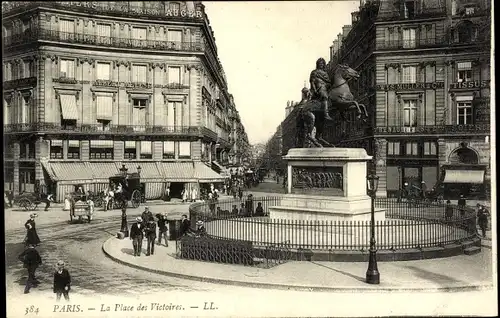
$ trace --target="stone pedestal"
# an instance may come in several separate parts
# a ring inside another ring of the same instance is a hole
[[[301,220],[316,220],[347,221],[370,220],[371,208],[371,199],[367,194],[367,162],[373,158],[367,155],[366,150],[361,148],[292,148],[284,158],[287,162],[288,178],[288,194],[282,198],[280,206],[270,207],[270,217],[274,219]],[[375,209],[375,220],[385,220],[385,210]]]

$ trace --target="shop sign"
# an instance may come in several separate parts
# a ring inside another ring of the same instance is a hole
[[[459,82],[451,83],[450,85],[450,89],[459,89],[478,88],[488,88],[490,83],[488,82],[491,82],[487,80],[483,80],[481,81],[473,81]]]
[[[431,83],[409,83],[387,84],[382,84],[376,85],[376,89],[379,90],[391,91],[392,90],[414,90],[431,89],[435,89],[444,88],[444,82],[435,82]]]

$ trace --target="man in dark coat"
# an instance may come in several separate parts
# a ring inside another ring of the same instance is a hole
[[[263,206],[262,208],[262,203],[260,202],[256,203],[258,204],[256,209],[255,212],[255,216],[259,216],[261,217],[265,216],[264,213]]]
[[[160,245],[163,237],[165,241],[165,246],[168,247],[168,235],[169,230],[167,220],[167,214],[166,212],[163,214],[159,214],[157,215],[158,221],[158,226],[159,232],[157,244]]]
[[[143,220],[140,216],[136,218],[136,223],[135,223],[131,226],[130,233],[130,239],[134,241],[133,242],[134,256],[140,256],[142,251],[142,243],[144,235],[143,232],[144,231]]]
[[[26,221],[25,226],[26,230],[27,228],[27,233],[25,241],[26,246],[30,244],[36,246],[41,242],[37,233],[36,228],[35,219],[38,215],[35,213],[31,213],[30,215],[30,219]]]
[[[154,253],[154,243],[156,239],[156,224],[154,219],[149,219],[145,228],[145,233],[147,241],[147,249],[146,256],[153,255]]]
[[[26,249],[20,254],[18,258],[24,264],[24,268],[26,268],[28,272],[28,276],[24,292],[25,294],[29,293],[31,287],[35,287],[38,286],[39,282],[36,278],[35,273],[36,269],[42,264],[42,260],[39,253],[35,248],[34,245],[30,244],[27,249]]]
[[[180,236],[188,235],[186,234],[189,232],[190,226],[190,222],[187,217],[188,216],[184,214],[183,216],[182,214],[180,229]]]
[[[477,212],[478,224],[480,228],[482,233],[482,237],[485,238],[486,236],[487,229],[488,225],[488,219],[489,211],[483,206],[479,204],[477,204]]]
[[[64,268],[65,263],[61,260],[57,262],[56,269],[54,273],[54,283],[53,292],[56,293],[56,300],[60,302],[61,295],[64,295],[65,300],[69,301],[69,294],[71,281],[71,277],[67,269]]]
[[[150,211],[148,206],[145,206],[145,210],[144,211],[141,215],[141,217],[143,221],[143,226],[146,227],[147,223],[148,225],[149,220],[154,220],[154,217],[151,211]]]

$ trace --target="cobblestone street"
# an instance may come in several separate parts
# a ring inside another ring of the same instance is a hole
[[[30,293],[52,292],[53,273],[57,260],[61,259],[65,261],[72,277],[72,292],[76,294],[89,294],[93,293],[111,295],[134,295],[138,294],[163,292],[167,290],[190,291],[211,291],[224,288],[225,286],[188,281],[149,273],[124,266],[110,260],[102,252],[102,243],[110,237],[115,236],[120,227],[120,211],[98,212],[95,220],[91,223],[69,224],[68,214],[57,207],[47,212],[40,212],[37,221],[37,230],[42,242],[38,249],[43,260],[43,264],[37,271],[37,276],[41,282],[38,288],[33,288]],[[5,237],[6,243],[6,279],[7,293],[13,295],[21,295],[28,274],[16,257],[23,251],[22,241],[26,233],[23,225],[30,213],[22,211],[7,210],[5,219],[6,227]],[[128,210],[129,223],[143,211],[139,208]],[[169,207],[169,209],[180,211],[187,210],[187,205],[181,206]],[[151,207],[153,212],[159,211],[159,207]],[[162,247],[157,247],[157,253],[161,253]]]

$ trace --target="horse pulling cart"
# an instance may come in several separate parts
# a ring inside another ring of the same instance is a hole
[[[119,174],[115,176],[110,177],[109,180],[110,184],[121,185],[122,192],[118,192],[114,191],[114,202],[113,206],[116,208],[122,208],[128,206],[129,200],[133,208],[139,207],[142,200],[142,192],[140,176],[138,173],[127,173],[125,174]]]
[[[40,196],[38,194],[34,193],[23,193],[13,198],[15,199],[14,200],[15,205],[16,204],[20,207],[26,209],[24,210],[32,211],[36,209],[37,207],[41,202]]]

